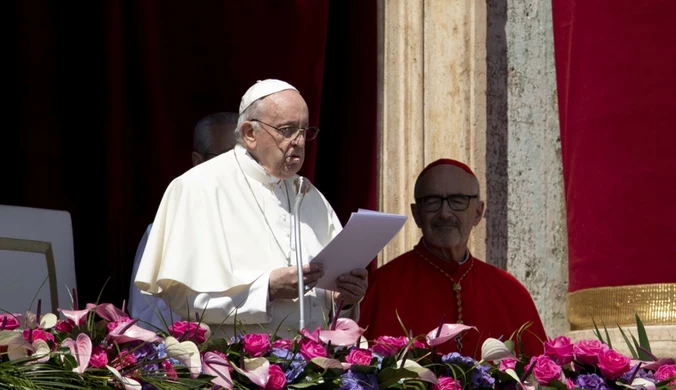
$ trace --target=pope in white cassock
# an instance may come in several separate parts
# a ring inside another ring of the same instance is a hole
[[[298,280],[294,234],[293,207],[296,195],[293,184],[303,163],[305,142],[315,138],[319,130],[308,126],[308,106],[296,88],[283,81],[269,79],[255,83],[242,97],[236,134],[238,142],[234,149],[196,166],[172,181],[162,198],[134,284],[144,293],[161,297],[171,309],[185,320],[196,321],[196,314],[215,331],[222,335],[233,336],[233,321],[244,324],[249,332],[273,332],[279,327],[278,336],[293,336],[299,323]],[[312,187],[302,200],[300,212],[304,283],[307,291],[304,296],[305,327],[309,329],[325,325],[341,301],[344,308],[339,315],[358,319],[359,303],[367,289],[367,270],[358,268],[337,278],[337,292],[314,288],[323,273],[320,265],[307,263],[341,231],[342,227],[332,208],[318,190]]]

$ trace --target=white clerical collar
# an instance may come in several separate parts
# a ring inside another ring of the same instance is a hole
[[[466,250],[466,252],[465,256],[462,261],[461,261],[457,264],[461,265],[465,263],[465,262],[469,260],[470,256],[469,250]]]
[[[465,255],[463,259],[464,260],[459,261],[457,265],[461,265],[465,263],[470,258],[470,254],[469,249],[466,249]],[[426,241],[423,239],[422,241],[424,246],[429,252],[433,253],[435,252],[431,251]]]
[[[242,169],[246,175],[265,185],[270,186],[277,184],[282,180],[268,173],[253,157],[244,147],[239,144],[234,147],[234,152],[241,165]]]

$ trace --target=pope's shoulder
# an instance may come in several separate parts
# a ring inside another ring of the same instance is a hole
[[[184,190],[195,189],[203,189],[218,186],[222,180],[233,176],[236,172],[237,164],[234,157],[234,151],[231,150],[206,161],[193,167],[171,181],[169,188],[175,188],[179,187]]]

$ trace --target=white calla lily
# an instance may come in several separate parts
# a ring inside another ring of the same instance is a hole
[[[170,336],[165,339],[165,343],[167,356],[178,360],[190,370],[192,379],[199,376],[201,369],[201,358],[198,347],[191,341],[186,341],[180,342],[175,338]]]
[[[402,366],[402,362],[401,360],[397,362],[397,367],[401,367],[414,372],[418,375],[421,380],[434,384],[438,384],[438,379],[434,373],[430,370],[411,360],[404,361],[403,367]]]
[[[49,329],[57,325],[58,318],[55,314],[51,313],[47,313],[40,318],[40,322],[39,327],[42,329]]]
[[[482,345],[481,352],[481,361],[498,361],[509,358],[512,359],[516,358],[506,345],[501,341],[497,339],[493,338],[487,338]]]

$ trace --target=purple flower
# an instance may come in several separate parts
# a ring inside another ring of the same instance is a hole
[[[656,383],[657,382],[652,371],[648,371],[644,369],[640,369],[637,373],[635,378],[640,378],[645,379],[654,383]],[[636,369],[636,365],[634,365],[630,370],[621,376],[621,379],[623,379],[628,383]]]
[[[271,354],[280,358],[281,359],[286,360],[290,360],[294,357],[294,353],[292,351],[285,349],[278,348],[274,348],[271,350]],[[296,354],[297,357],[300,354]]]
[[[340,376],[341,380],[339,390],[379,390],[378,377],[374,374],[365,374],[350,371]]]
[[[133,351],[132,354],[137,362],[141,363],[145,361],[151,361],[156,360],[157,355],[157,351],[155,345],[150,343],[138,342],[134,342],[136,343],[131,343]],[[159,370],[159,362],[148,364],[143,367],[147,372]]]
[[[307,364],[303,357],[298,353],[294,354],[293,352],[286,349],[278,348],[272,348],[271,354],[276,356],[283,360],[276,363],[285,370],[285,375],[287,379],[287,384],[291,383],[302,373],[305,368]]]
[[[159,359],[163,359],[166,358],[167,354],[166,353],[166,346],[164,343],[160,343],[155,346],[155,350]]]
[[[292,383],[304,370],[307,364],[305,361],[292,361],[285,373],[287,384]]]
[[[576,385],[581,388],[591,390],[612,390],[606,383],[604,379],[599,376],[595,374],[584,374],[579,376],[578,376],[575,382]]]
[[[489,373],[490,368],[486,366],[479,365],[472,371],[471,380],[473,387],[487,387],[492,388],[495,380]]]
[[[445,364],[453,364],[460,365],[460,364],[473,366],[476,362],[476,361],[470,357],[463,356],[456,352],[452,352],[442,356],[442,362]]]
[[[141,390],[157,390],[157,387],[156,387],[145,381],[140,380],[141,386]]]

